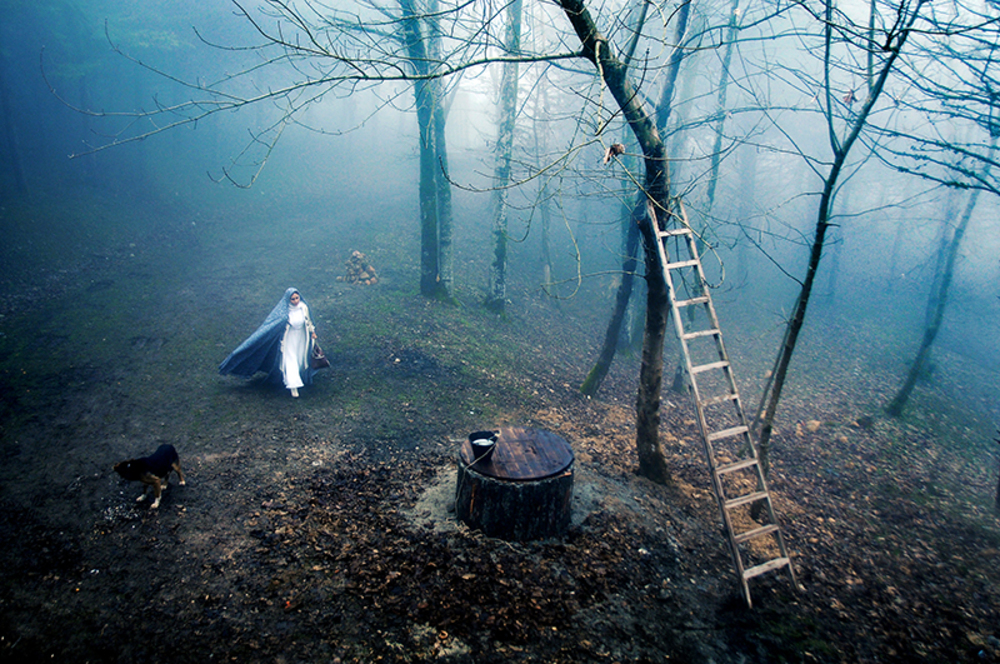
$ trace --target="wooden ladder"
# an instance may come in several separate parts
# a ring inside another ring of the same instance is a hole
[[[678,214],[670,214],[670,228],[661,228],[650,205],[651,222],[658,238],[658,248],[677,336],[680,342],[691,394],[696,408],[698,425],[711,473],[713,487],[721,513],[733,560],[748,607],[753,607],[748,582],[751,578],[786,567],[793,585],[797,588],[793,569],[774,510],[761,463],[739,395],[698,250],[697,239],[690,226],[683,205],[678,201]],[[675,247],[673,263],[668,245]]]

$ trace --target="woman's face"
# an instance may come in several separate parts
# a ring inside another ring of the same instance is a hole
[[[290,297],[290,302],[292,306],[297,306],[300,301],[300,294],[296,292],[294,292]]]

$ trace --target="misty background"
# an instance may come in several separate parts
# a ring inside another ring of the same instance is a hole
[[[610,55],[628,61],[629,98],[617,98],[613,66],[602,79],[569,19],[576,2],[356,0],[0,0],[0,657],[20,661],[334,661],[962,661],[998,661],[997,429],[1000,425],[1000,173],[994,151],[1000,135],[999,8],[996,2],[586,2]],[[637,100],[658,121],[670,172],[668,210],[680,199],[697,236],[744,408],[751,414],[764,399],[805,278],[831,175],[858,119],[865,121],[835,180],[821,261],[775,418],[769,482],[803,593],[775,574],[755,578],[753,611],[738,597],[691,398],[676,374],[681,346],[668,325],[655,449],[672,478],[642,475],[638,409],[645,299],[644,248],[636,250],[635,285],[607,377],[592,396],[584,394],[627,272],[632,207],[647,198],[644,148],[625,121],[621,103]],[[565,537],[528,543],[496,541],[455,522],[456,450],[469,433],[504,426],[541,427],[567,439],[574,452],[573,526]],[[331,364],[296,398],[263,380],[218,375],[218,364],[258,326],[289,286],[301,290]],[[111,467],[164,444],[176,445],[187,477],[152,511]],[[940,327],[899,416],[887,412],[936,320],[936,298],[951,278]],[[372,287],[341,281],[353,251],[363,252],[379,275]],[[428,95],[443,122],[428,130]]]
[[[73,276],[74,267],[98,256],[139,246],[149,254],[188,243],[213,262],[245,265],[245,283],[201,283],[177,296],[230,302],[243,313],[230,341],[266,312],[284,289],[311,272],[310,287],[333,278],[352,249],[364,251],[386,278],[417,298],[419,246],[418,139],[411,84],[399,81],[308,90],[295,100],[303,108],[285,123],[290,97],[247,103],[207,114],[202,86],[232,78],[242,101],[287,84],[307,61],[261,67],[263,55],[245,47],[262,42],[257,29],[229,2],[7,2],[0,23],[0,89],[3,119],[0,200],[4,241],[0,253],[7,319]],[[682,66],[670,133],[673,190],[683,195],[694,223],[712,247],[705,256],[726,334],[760,339],[758,363],[770,362],[808,257],[821,179],[813,168],[822,153],[827,127],[811,108],[816,92],[787,74],[792,62],[811,72],[809,41],[783,38],[773,28],[766,40],[747,37],[736,58],[742,71],[728,98],[733,110],[750,106],[756,68],[765,60],[778,64],[768,88],[772,125],[752,113],[730,111],[712,209],[706,203],[721,49],[702,41]],[[620,278],[622,247],[621,207],[634,190],[620,163],[601,164],[607,144],[627,139],[586,62],[522,64],[514,180],[509,199],[509,301],[514,310],[541,301],[587,323],[595,338],[581,338],[579,353],[594,354]],[[892,339],[886,366],[902,381],[920,339],[943,244],[970,193],[897,172],[859,150],[839,188],[833,223],[807,322],[808,340],[835,362],[844,361],[827,325],[872,327]],[[488,287],[499,71],[491,64],[453,76],[448,124],[449,176],[455,198],[455,295],[467,307],[482,302]],[[959,254],[944,322],[934,347],[935,366],[969,365],[992,377],[1000,366],[997,196],[981,195]],[[949,395],[973,414],[975,437],[988,449],[991,422],[1000,421],[996,383],[950,385]],[[550,6],[527,11],[525,40],[540,50],[567,28]],[[727,7],[720,4],[698,15],[702,26],[725,26]],[[603,5],[611,35],[620,30],[624,8]],[[263,262],[247,246],[272,259],[274,267],[258,273]],[[267,22],[267,14],[248,4],[247,12]],[[549,210],[544,224],[539,210],[543,197]],[[919,389],[911,408],[922,408]],[[540,268],[550,259],[552,275]]]

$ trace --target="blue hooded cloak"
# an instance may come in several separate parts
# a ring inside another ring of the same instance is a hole
[[[219,366],[219,373],[223,375],[230,374],[247,377],[251,377],[258,372],[266,372],[268,381],[282,383],[281,356],[281,345],[288,323],[288,313],[291,295],[300,292],[295,288],[288,288],[278,303],[255,332],[238,346]],[[310,385],[316,371],[309,368],[300,373],[304,385]],[[307,337],[311,349],[311,340]]]

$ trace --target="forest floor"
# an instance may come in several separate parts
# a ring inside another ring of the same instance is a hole
[[[486,313],[470,294],[462,307],[425,301],[414,292],[415,271],[396,254],[347,239],[335,256],[315,247],[306,273],[285,273],[236,239],[211,240],[212,219],[198,219],[207,235],[181,228],[152,234],[51,273],[41,288],[8,282],[4,296],[0,356],[0,661],[123,662],[667,662],[1000,662],[1000,522],[993,510],[992,405],[973,386],[990,385],[990,367],[955,356],[939,356],[933,383],[922,384],[904,418],[889,420],[878,413],[899,382],[906,350],[891,351],[878,326],[826,318],[797,354],[773,443],[771,486],[800,587],[781,572],[752,580],[753,609],[746,608],[734,575],[687,396],[665,391],[661,432],[673,484],[660,486],[635,475],[634,418],[635,357],[619,358],[597,398],[578,393],[602,334],[600,315],[587,320],[536,294],[517,292],[506,317]],[[455,521],[453,503],[458,444],[468,432],[502,425],[545,428],[567,439],[575,452],[572,526],[564,537],[520,544],[491,539]],[[264,318],[289,282],[303,290],[333,364],[296,400],[262,382],[216,376],[215,365]],[[166,441],[178,447],[188,484],[170,486],[156,511],[110,469],[116,461],[149,453]],[[758,392],[776,344],[746,313],[725,321],[738,378]],[[352,248],[367,250],[384,277],[377,286],[354,286],[335,280]],[[835,355],[822,339],[837,339]]]

